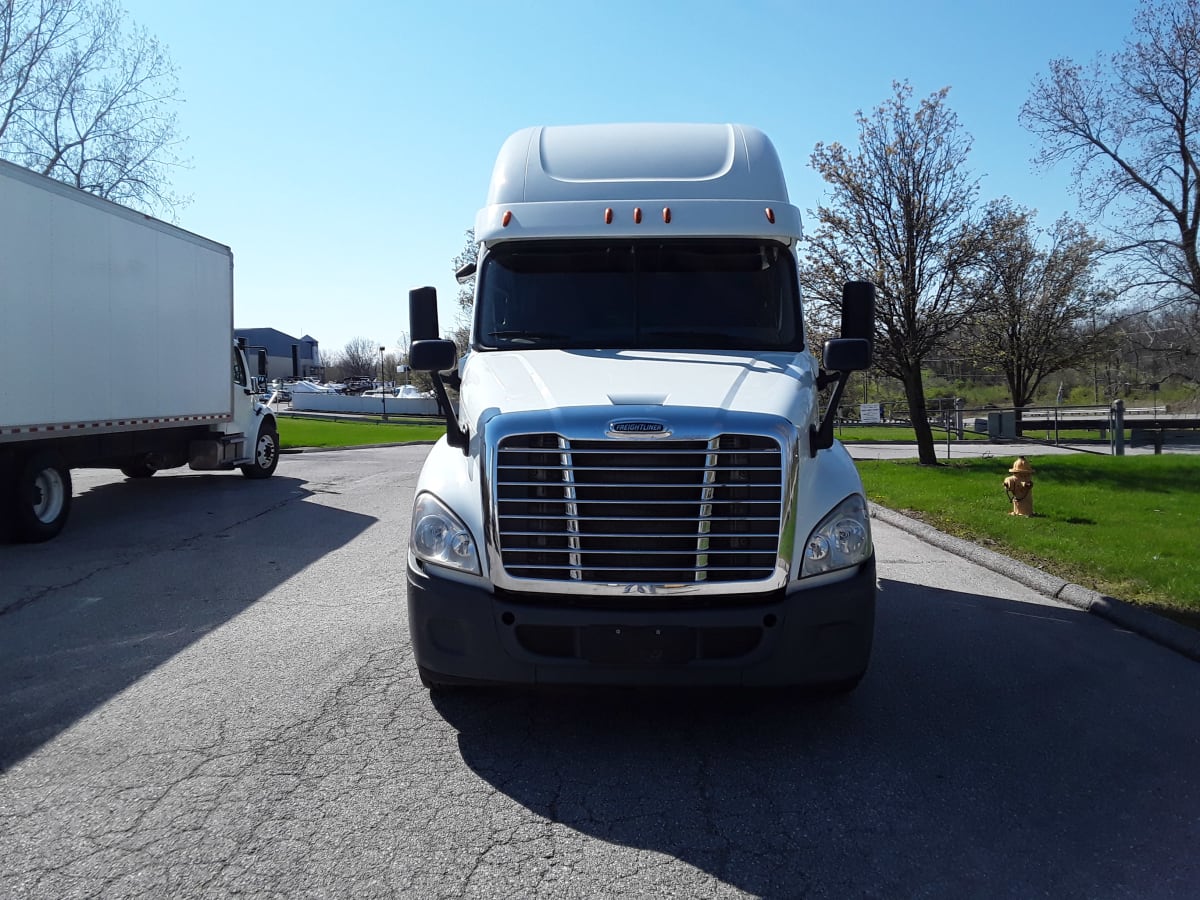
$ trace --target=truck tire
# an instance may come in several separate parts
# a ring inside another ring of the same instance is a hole
[[[15,517],[15,506],[17,471],[15,467],[5,464],[12,461],[0,457],[0,543],[6,543],[16,539],[13,524]]]
[[[265,427],[260,431],[256,442],[253,462],[240,467],[243,475],[248,478],[257,479],[264,479],[270,477],[274,472],[278,464],[279,451],[278,446],[278,435],[275,427]]]
[[[69,468],[56,452],[44,451],[32,455],[20,469],[16,482],[13,500],[13,529],[16,540],[32,543],[50,540],[60,532],[66,523],[72,501],[72,482]]]

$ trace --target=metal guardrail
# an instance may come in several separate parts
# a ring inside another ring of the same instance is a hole
[[[1166,442],[1192,445],[1191,433],[1200,443],[1200,415],[1167,412],[1165,407],[1125,407],[1123,401],[1117,400],[1110,406],[1042,406],[1017,409],[989,407],[967,409],[959,399],[949,404],[945,400],[931,403],[927,411],[929,424],[935,435],[945,433],[948,448],[953,436],[961,440],[968,434],[987,435],[989,440],[1017,440],[1054,446],[1068,445],[1085,452],[1099,452],[1079,445],[1108,443],[1108,453],[1124,455],[1128,431],[1129,444],[1153,442],[1156,453],[1161,453]],[[886,427],[911,425],[906,403],[872,404],[871,413],[878,411],[880,421],[868,423]],[[845,405],[839,409],[838,427],[860,423],[859,407]],[[1082,438],[1065,439],[1059,432],[1064,431],[1096,431],[1096,439]],[[1045,441],[1034,437],[1034,433],[1045,430]]]
[[[1109,415],[1110,407],[1106,406],[1089,406],[1085,407],[1031,407],[1023,408],[1021,412],[1023,420],[1036,419],[1040,420],[1057,418],[1058,420],[1084,418],[1104,418]],[[1163,417],[1169,416],[1162,407],[1126,407],[1125,412],[1126,417],[1156,416]]]

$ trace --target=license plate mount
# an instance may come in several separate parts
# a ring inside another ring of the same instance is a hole
[[[677,627],[606,625],[585,627],[581,636],[583,658],[596,664],[628,665],[676,665],[688,662],[695,657],[695,633],[693,628]]]

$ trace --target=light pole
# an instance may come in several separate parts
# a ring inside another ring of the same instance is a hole
[[[380,371],[381,375],[380,380],[380,385],[382,408],[382,417],[383,421],[387,421],[386,406],[386,390],[384,384],[385,371],[384,370],[384,360],[385,346],[379,346],[381,363]]]

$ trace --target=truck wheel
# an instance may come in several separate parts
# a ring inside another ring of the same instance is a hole
[[[34,454],[21,469],[16,481],[13,525],[16,539],[26,542],[42,542],[52,539],[61,531],[67,520],[72,500],[72,483],[69,469],[57,453],[47,451]]]
[[[120,470],[127,478],[134,479],[143,479],[150,478],[156,473],[157,469],[144,462],[136,462],[121,467]]]
[[[278,462],[278,434],[274,428],[265,428],[260,431],[255,448],[254,462],[240,467],[243,474],[246,478],[263,479],[270,477],[276,469]]]
[[[0,543],[6,543],[15,539],[16,535],[13,525],[15,517],[15,506],[17,471],[15,467],[10,468],[4,464],[4,460],[0,458]]]

